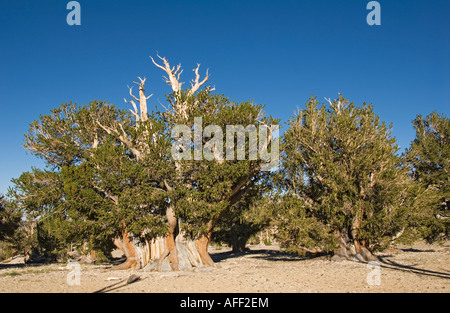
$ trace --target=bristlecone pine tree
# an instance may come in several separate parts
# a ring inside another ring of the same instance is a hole
[[[103,102],[93,101],[87,106],[78,107],[73,104],[64,104],[47,115],[42,115],[39,120],[32,123],[26,138],[25,147],[36,155],[42,157],[54,171],[26,173],[16,180],[12,193],[16,204],[39,218],[35,226],[39,226],[46,221],[58,221],[53,230],[49,229],[48,234],[54,237],[58,234],[59,243],[67,246],[85,244],[94,252],[98,250],[108,253],[112,243],[124,251],[127,261],[120,268],[135,267],[149,261],[149,251],[141,248],[141,241],[145,243],[149,236],[163,234],[166,229],[160,213],[164,209],[165,195],[154,178],[158,176],[148,172],[153,168],[160,168],[160,159],[149,160],[147,168],[136,162],[134,156],[120,140],[97,125],[115,125],[119,124],[124,133],[136,134],[144,127],[152,140],[165,142],[164,132],[158,136],[154,135],[161,130],[161,122],[156,118],[148,119],[145,125],[135,125],[128,113]],[[162,150],[149,149],[148,155],[165,153],[169,145],[160,144],[151,146]],[[151,228],[147,237],[143,235]]]
[[[11,240],[16,230],[20,225],[21,213],[13,208],[8,202],[6,198],[3,194],[0,194],[0,241],[6,241]]]
[[[272,130],[276,121],[271,118],[264,117],[263,107],[249,102],[235,103],[222,96],[212,94],[213,88],[207,87],[199,90],[209,79],[208,72],[204,79],[200,81],[199,65],[194,70],[195,76],[189,89],[183,89],[180,80],[181,66],[171,67],[167,59],[158,56],[162,65],[151,58],[154,64],[166,73],[166,80],[173,92],[166,97],[169,104],[162,114],[168,130],[173,130],[176,125],[183,125],[192,131],[188,134],[183,134],[194,141],[194,145],[189,144],[183,148],[190,158],[176,161],[171,157],[168,161],[174,171],[160,180],[169,195],[169,204],[166,209],[168,232],[163,241],[164,250],[156,262],[156,269],[161,270],[167,256],[172,270],[177,270],[192,266],[213,265],[213,261],[208,254],[208,248],[214,228],[217,223],[230,208],[238,205],[252,195],[268,172],[261,171],[262,156],[257,160],[251,160],[247,157],[243,160],[225,160],[226,140],[208,146],[208,142],[214,137],[225,136],[226,125],[254,125],[256,129],[261,125],[267,128],[268,137],[265,143],[265,149],[272,143]],[[140,103],[142,121],[142,110],[146,111],[145,95],[143,91],[143,80],[141,80],[140,91],[140,99],[132,97]],[[222,130],[222,134],[214,133],[207,135],[201,133],[201,129],[206,129],[210,124]],[[146,153],[142,146],[135,147],[137,159]],[[205,154],[205,147],[209,147],[209,154],[214,158],[208,158]],[[194,122],[201,117],[201,128]],[[131,102],[135,110],[134,116],[138,119],[135,103]],[[244,154],[249,156],[248,142]],[[196,146],[200,142],[200,155],[195,155],[199,151]],[[195,139],[199,132],[201,137]],[[144,131],[140,136],[146,136]],[[171,134],[176,137],[181,134]],[[235,135],[231,141],[236,141]]]
[[[93,249],[102,249],[111,241],[125,253],[127,260],[118,269],[145,267],[160,270],[178,270],[195,266],[214,265],[207,251],[214,227],[222,216],[233,207],[242,207],[261,185],[262,179],[270,173],[261,170],[261,163],[270,161],[264,156],[257,160],[228,161],[222,158],[204,159],[176,160],[171,156],[174,140],[171,132],[176,125],[185,125],[191,129],[193,139],[195,118],[202,118],[203,128],[209,125],[217,125],[225,131],[226,125],[264,126],[268,131],[261,147],[267,149],[272,142],[273,119],[265,117],[261,106],[249,102],[237,104],[222,96],[212,94],[212,88],[199,89],[207,82],[209,75],[200,81],[199,66],[194,70],[195,76],[189,89],[182,89],[180,80],[181,66],[171,67],[166,59],[158,56],[164,65],[159,64],[152,58],[153,63],[167,74],[166,80],[173,92],[167,96],[169,104],[165,112],[148,112],[144,85],[146,80],[139,77],[139,97],[135,96],[129,86],[131,110],[123,111],[103,102],[93,101],[87,107],[65,104],[31,124],[26,139],[25,147],[33,153],[45,159],[55,171],[61,194],[48,200],[55,206],[40,200],[36,210],[44,212],[50,207],[47,213],[52,216],[58,215],[69,225],[78,225],[70,229],[80,236],[71,236],[79,244],[83,241]],[[45,194],[26,187],[36,180],[31,178],[24,188],[16,187],[16,197],[22,206],[31,206],[27,199],[47,198]],[[222,147],[218,144],[210,146],[210,151],[215,157],[226,148],[224,139]],[[203,148],[211,138],[211,136],[201,135],[200,141]],[[248,142],[244,153],[249,154]]]
[[[282,186],[286,192],[278,203],[277,216],[280,242],[291,251],[316,253],[323,252],[332,252],[336,258],[356,258],[367,261],[375,258],[372,252],[390,243],[392,239],[402,228],[402,217],[406,209],[405,204],[407,178],[406,171],[400,165],[400,159],[396,154],[398,148],[390,131],[391,127],[386,126],[373,111],[372,105],[363,104],[360,108],[341,96],[335,101],[328,100],[329,105],[320,105],[314,97],[307,102],[305,109],[289,120],[289,128],[284,135],[282,171],[284,178]]]
[[[25,256],[27,262],[31,256],[38,255],[47,259],[56,259],[62,251],[67,250],[66,243],[70,242],[74,239],[68,230],[70,226],[66,224],[67,220],[65,212],[62,203],[63,193],[62,183],[59,172],[42,170],[33,167],[30,172],[23,172],[20,177],[12,180],[14,187],[9,190],[8,195],[12,199],[11,204],[16,210],[22,212],[24,219],[22,227],[16,236],[20,237],[20,243],[19,245]]]
[[[445,239],[449,237],[450,219],[450,176],[449,172],[450,164],[450,119],[435,112],[433,112],[424,118],[419,114],[413,122],[416,133],[416,137],[407,151],[405,156],[406,160],[411,167],[411,173],[415,183],[413,187],[415,200],[414,205],[414,209],[408,218],[408,225],[406,232],[414,232],[412,239],[423,238],[429,242],[432,242],[438,239]]]

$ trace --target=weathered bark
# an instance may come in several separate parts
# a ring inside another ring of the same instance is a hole
[[[192,270],[193,268],[200,267],[204,266],[200,254],[197,249],[195,242],[189,239],[185,239],[182,234],[178,234],[175,240],[175,244],[177,252],[178,264],[178,269],[181,271],[188,270]],[[159,256],[156,254],[151,256],[151,260],[144,269],[146,271],[173,271],[170,260],[162,251]],[[156,252],[159,248],[165,251],[168,251],[165,246],[166,242],[166,237],[159,239],[151,244],[151,250]],[[160,241],[160,244],[157,242]]]
[[[156,237],[158,238],[153,238],[151,242],[150,243],[150,256],[149,261],[153,262],[154,261],[160,258],[165,248],[165,238],[163,237]]]
[[[364,241],[361,242],[357,240],[354,240],[354,243],[357,255],[358,257],[358,253],[362,258],[362,260],[368,262],[373,261],[377,261],[378,259],[375,255],[374,256],[370,250],[369,250]]]
[[[334,254],[333,259],[336,260],[340,258],[344,259],[348,259],[349,258],[349,254],[348,252],[350,247],[347,245],[348,239],[348,235],[347,237],[345,233],[341,233],[340,231],[336,230],[334,233],[334,235],[338,245],[338,247],[334,252]]]
[[[126,258],[125,262],[119,265],[112,268],[112,270],[122,270],[132,268],[136,268],[137,265],[139,265],[138,259],[136,256],[136,251],[135,246],[131,238],[131,236],[128,232],[126,228],[122,229],[122,234],[121,238],[115,238],[114,243],[116,247],[123,251]]]
[[[173,271],[179,271],[178,262],[178,254],[175,239],[176,234],[175,233],[177,224],[177,220],[175,216],[175,212],[171,206],[166,210],[166,215],[168,222],[169,229],[168,234],[165,239],[165,248],[163,253],[159,259],[158,264],[158,271],[161,271],[163,263],[166,257],[169,257],[171,267]]]
[[[170,234],[164,237],[159,237],[155,238],[150,241],[144,239],[145,242],[142,242],[127,233],[123,238],[116,238],[114,242],[117,247],[124,252],[127,259],[124,263],[112,268],[112,270],[120,270],[133,268],[136,269],[142,269],[146,271],[168,271],[191,270],[193,268],[205,266],[203,259],[207,260],[210,259],[210,264],[214,264],[207,253],[202,257],[197,247],[197,242],[186,238],[181,234],[177,236]],[[171,237],[174,236],[175,240]]]
[[[366,262],[378,260],[378,258],[372,254],[372,252],[367,248],[366,243],[358,240],[353,237],[356,233],[352,227],[351,237],[348,236],[348,232],[344,230],[340,231],[335,231],[334,234],[338,244],[338,247],[335,251],[332,260],[352,259],[356,259],[363,262]]]
[[[177,225],[173,210],[168,210],[168,219],[171,230],[170,230],[168,235],[161,241],[161,239],[152,241],[150,245],[150,250],[157,253],[152,252],[149,264],[143,269],[146,271],[165,271],[192,270],[193,268],[205,266],[213,266],[214,262],[213,261],[208,253],[208,246],[211,238],[213,222],[208,224],[209,231],[207,233],[200,236],[195,241],[186,238],[182,232],[176,234],[175,230]],[[158,251],[163,251],[159,256],[157,255]],[[174,241],[171,240],[175,237]]]
[[[210,256],[208,252],[208,248],[212,235],[213,229],[216,223],[215,219],[210,221],[208,222],[207,227],[207,231],[204,233],[200,234],[200,235],[195,242],[195,245],[200,255],[202,263],[205,265],[210,266],[214,266],[214,262]]]
[[[377,260],[377,259],[370,251],[366,245],[366,243],[358,240],[357,238],[358,232],[360,228],[362,223],[363,217],[365,211],[364,208],[360,208],[357,212],[356,216],[354,217],[352,225],[351,236],[353,240],[353,244],[355,248],[356,255],[355,255],[359,260],[361,255],[363,261],[370,261]],[[373,178],[372,174],[370,179],[372,183]],[[365,198],[365,195],[362,188],[363,197],[364,196]]]
[[[201,261],[204,265],[213,266],[214,266],[214,262],[211,258],[208,252],[208,246],[210,241],[211,235],[206,234],[202,234],[195,242],[195,245],[197,249],[201,259]]]

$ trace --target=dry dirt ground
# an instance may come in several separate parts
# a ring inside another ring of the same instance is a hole
[[[79,285],[74,279],[75,267],[68,268],[66,264],[36,265],[30,266],[7,264],[0,264],[0,292],[27,293],[52,292],[62,293],[71,292],[131,292],[136,293],[171,292],[175,293],[192,292],[254,293],[261,292],[277,293],[368,292],[432,293],[430,292],[446,293],[450,292],[450,241],[442,245],[429,245],[422,243],[417,243],[411,246],[401,246],[394,250],[378,254],[380,258],[379,266],[350,261],[331,261],[326,257],[308,259],[297,257],[280,252],[278,247],[253,246],[249,252],[244,254],[233,254],[225,249],[221,250],[210,248],[210,252],[217,265],[211,268],[201,268],[188,272],[144,272],[135,270],[117,271],[110,271],[108,265],[93,265],[81,264]],[[128,278],[139,276],[138,280],[127,284]]]

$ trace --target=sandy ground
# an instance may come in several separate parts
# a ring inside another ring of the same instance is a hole
[[[256,246],[251,247],[251,251],[245,254],[233,254],[225,249],[217,251],[210,247],[210,252],[217,265],[211,268],[201,268],[188,272],[144,272],[135,270],[117,271],[110,271],[108,265],[93,265],[81,264],[79,274],[79,284],[74,278],[76,267],[68,268],[66,264],[58,264],[29,266],[0,264],[0,292],[23,292],[27,293],[46,292],[64,293],[69,292],[129,292],[138,293],[169,292],[178,293],[189,292],[200,293],[204,292],[245,293],[270,292],[292,293],[325,292],[372,292],[429,293],[433,292],[444,293],[450,292],[450,241],[443,245],[427,245],[423,243],[417,243],[412,246],[403,246],[391,251],[378,254],[381,258],[379,264],[366,264],[353,261],[331,261],[324,257],[308,259],[293,256],[280,252],[277,246],[264,247]],[[140,278],[132,283],[126,284],[131,275],[136,275]]]

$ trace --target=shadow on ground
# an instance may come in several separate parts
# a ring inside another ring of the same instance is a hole
[[[26,265],[22,263],[20,264],[0,264],[0,270],[7,269],[20,268],[24,268]]]
[[[215,252],[210,254],[211,257],[216,264],[224,260],[233,258],[237,258],[245,256],[252,258],[261,259],[269,261],[299,261],[308,260],[316,258],[323,257],[323,255],[312,255],[300,256],[296,254],[275,250],[260,248],[262,249],[254,249],[243,252],[236,253],[231,251],[221,252]]]
[[[417,267],[416,265],[404,265],[391,260],[386,257],[379,257],[380,263],[381,268],[387,268],[389,269],[412,273],[419,275],[436,277],[444,279],[450,279],[450,271],[444,269],[440,269],[441,271],[430,270]]]
[[[302,256],[277,250],[263,249],[265,248],[257,249],[253,249],[245,252],[235,253],[231,251],[221,252],[216,252],[211,254],[211,257],[215,263],[219,263],[224,260],[246,256],[252,258],[260,259],[270,261],[282,261],[295,262],[316,259],[329,259],[329,256],[323,254],[321,255],[313,255],[313,254]],[[412,273],[417,275],[430,276],[446,279],[450,279],[450,270],[442,268],[438,270],[431,270],[417,267],[417,264],[409,265],[401,264],[390,259],[394,255],[385,255],[383,256],[378,256],[379,263],[382,268]],[[400,249],[405,253],[412,253],[435,252],[437,251],[429,249],[422,250],[410,248],[406,249]],[[352,260],[353,262],[366,263],[354,260]],[[443,263],[444,266],[449,264],[447,263]]]
[[[138,276],[134,274],[129,277],[121,280],[117,282],[107,286],[103,288],[93,292],[94,293],[107,293],[125,287],[130,284],[134,283],[138,281],[142,281],[144,279],[142,279]]]

